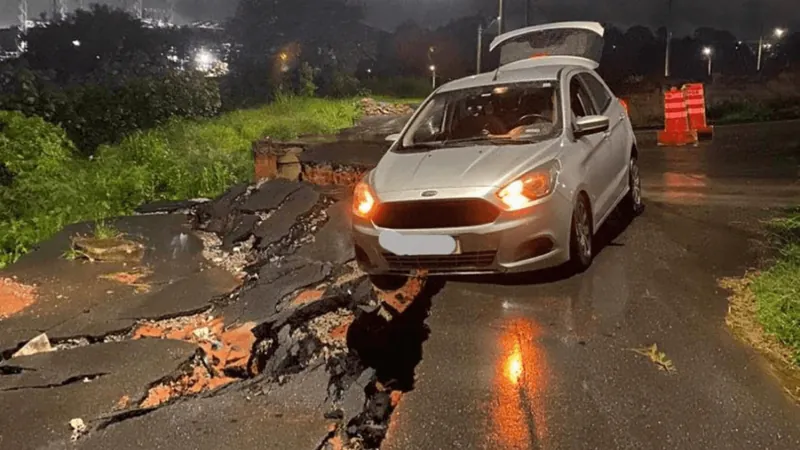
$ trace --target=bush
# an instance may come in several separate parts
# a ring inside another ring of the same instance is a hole
[[[325,97],[338,98],[354,97],[361,93],[361,85],[358,79],[354,76],[348,73],[333,67],[327,67],[320,71],[316,82],[319,87],[318,94]]]
[[[3,175],[0,189],[0,267],[12,261],[42,239],[50,236],[63,226],[79,218],[87,216],[87,188],[84,168],[72,158],[73,145],[67,138],[63,130],[38,118],[28,118],[17,112],[0,111],[0,165]]]
[[[18,112],[0,112],[0,256],[0,268],[11,262],[70,223],[128,214],[142,204],[153,201],[218,196],[233,184],[249,180],[252,172],[251,146],[253,141],[265,136],[287,139],[308,133],[331,133],[353,124],[360,112],[355,100],[326,100],[311,98],[280,97],[276,102],[262,108],[236,111],[208,120],[175,119],[155,129],[133,133],[117,145],[101,145],[94,160],[73,157],[74,147],[61,129],[38,118],[28,118]]]
[[[125,136],[135,131],[147,129],[161,125],[173,117],[201,118],[215,116],[221,107],[220,93],[216,82],[195,72],[168,72],[163,75],[129,79],[115,86],[92,84],[62,90],[51,82],[42,74],[21,68],[11,72],[5,72],[0,82],[0,109],[20,111],[29,116],[37,115],[63,127],[82,155],[91,155],[100,144],[118,142]]]

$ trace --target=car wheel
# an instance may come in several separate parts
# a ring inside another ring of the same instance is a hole
[[[571,235],[570,242],[570,263],[577,272],[583,272],[591,265],[593,258],[593,228],[591,214],[589,204],[587,198],[582,194],[578,200],[574,209],[572,217]]]
[[[407,283],[409,278],[404,276],[388,275],[370,275],[369,277],[373,286],[383,291],[394,291],[400,289]]]
[[[642,192],[640,172],[637,159],[636,157],[632,157],[629,164],[629,191],[622,203],[623,213],[629,216],[634,217],[642,213],[644,206],[642,196]]]

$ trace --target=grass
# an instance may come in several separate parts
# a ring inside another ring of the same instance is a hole
[[[159,128],[133,134],[117,145],[100,147],[92,161],[75,157],[74,146],[60,129],[37,118],[27,118],[18,113],[0,112],[0,175],[6,172],[13,174],[10,184],[0,177],[0,268],[13,262],[70,223],[89,221],[130,214],[137,206],[154,201],[218,196],[233,184],[249,181],[252,176],[252,141],[268,136],[278,139],[289,139],[304,134],[327,134],[352,125],[361,113],[356,99],[334,100],[311,98],[281,98],[262,108],[235,111],[207,121],[175,120]]]
[[[789,212],[785,217],[771,221],[768,225],[778,249],[778,256],[774,264],[755,277],[752,284],[752,289],[755,296],[757,317],[767,333],[774,336],[781,344],[789,348],[793,354],[794,364],[800,366],[800,207]]]
[[[731,292],[729,307],[726,322],[735,335],[761,352],[770,363],[772,371],[782,383],[785,391],[800,403],[800,207],[786,212],[783,217],[769,222],[767,228],[777,251],[776,257],[765,270],[751,272],[741,278],[728,278],[720,281],[720,286]]]

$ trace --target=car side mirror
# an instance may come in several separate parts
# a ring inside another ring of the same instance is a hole
[[[597,115],[592,115],[579,118],[574,122],[573,129],[576,138],[603,132],[607,131],[610,127],[610,121],[607,116]]]
[[[401,135],[401,133],[396,133],[388,136],[384,139],[388,142],[392,142],[393,143],[400,139]]]

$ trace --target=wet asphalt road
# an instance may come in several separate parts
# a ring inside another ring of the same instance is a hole
[[[431,331],[423,346],[413,391],[406,394],[395,412],[383,449],[790,449],[800,449],[800,408],[788,399],[761,356],[732,337],[723,321],[727,310],[726,293],[716,286],[720,277],[740,275],[756,261],[755,242],[759,220],[770,215],[769,207],[800,203],[800,135],[798,122],[718,128],[714,142],[686,148],[656,148],[653,135],[640,136],[642,173],[647,205],[645,213],[629,225],[613,219],[601,232],[601,249],[592,267],[582,275],[570,277],[558,270],[511,279],[449,279],[433,300],[427,323]],[[655,344],[671,359],[678,371],[672,375],[659,370],[649,359],[630,350]]]

